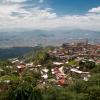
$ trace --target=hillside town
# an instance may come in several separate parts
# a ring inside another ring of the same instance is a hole
[[[5,66],[7,67],[16,69],[13,71],[21,76],[25,70],[29,70],[36,73],[40,73],[41,78],[39,79],[41,80],[37,80],[37,85],[44,85],[51,84],[59,86],[67,86],[67,85],[72,83],[74,79],[81,79],[85,81],[88,81],[91,76],[90,68],[91,70],[93,65],[98,64],[96,65],[100,64],[100,44],[96,45],[97,44],[91,44],[87,41],[83,42],[67,43],[65,43],[61,46],[57,47],[52,48],[54,49],[49,49],[47,52],[48,56],[51,58],[55,58],[55,60],[52,60],[49,68],[43,64],[40,63],[34,64],[34,62],[25,62],[25,59],[23,59],[13,58],[8,60],[12,63],[12,66]],[[83,66],[86,62],[90,63],[90,65]],[[11,81],[9,80],[5,80],[3,81],[8,83]],[[0,73],[4,72],[3,71],[3,69],[0,69]],[[1,79],[0,82],[2,81]]]
[[[52,46],[42,48],[36,51],[34,57],[30,52],[27,56],[25,55],[22,57],[12,58],[5,60],[0,60],[0,100],[21,100],[28,100],[28,98],[30,98],[29,100],[66,100],[67,97],[68,99],[69,100],[88,100],[90,99],[88,98],[93,98],[89,100],[99,100],[98,97],[100,97],[99,93],[100,87],[100,44],[96,44],[88,43],[88,41],[83,42],[65,43],[60,46],[54,47],[50,47]],[[58,94],[59,91],[59,96]]]

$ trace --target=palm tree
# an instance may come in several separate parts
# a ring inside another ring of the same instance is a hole
[[[34,89],[33,86],[26,82],[23,82],[21,83],[17,86],[15,88],[11,88],[9,91],[9,95],[8,100],[42,100],[42,96],[40,90]]]

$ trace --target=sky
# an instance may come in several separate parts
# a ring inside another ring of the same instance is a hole
[[[14,29],[18,28],[33,29],[49,30],[60,29],[78,29],[96,31],[100,31],[100,0],[0,0],[0,30]]]

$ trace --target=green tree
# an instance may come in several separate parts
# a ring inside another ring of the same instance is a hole
[[[93,69],[95,66],[95,62],[87,60],[81,60],[79,63],[80,69],[85,70],[83,69],[88,70]]]
[[[8,100],[42,100],[42,96],[40,90],[33,88],[33,86],[26,82],[21,82],[23,83],[18,84],[18,86],[10,88],[9,93]]]
[[[93,74],[92,76],[87,83],[88,86],[93,86],[97,85],[100,86],[100,74],[96,73],[98,74]]]
[[[100,73],[100,64],[98,65],[97,65],[90,71],[93,73]]]
[[[87,90],[88,96],[88,100],[100,100],[100,86],[96,85],[90,87],[89,86]]]
[[[48,53],[44,50],[40,50],[42,51],[37,52],[34,58],[34,63],[39,64],[43,64],[47,61],[49,57]]]
[[[43,94],[43,99],[46,100],[57,100],[57,93],[56,88],[51,87],[47,89],[46,89]]]
[[[7,60],[0,60],[0,67],[9,66],[13,65],[10,63],[12,62],[10,62]]]
[[[69,91],[70,90],[77,93],[84,93],[87,88],[87,85],[85,81],[81,80],[76,80],[72,83],[74,84],[69,85],[68,89],[69,87]]]

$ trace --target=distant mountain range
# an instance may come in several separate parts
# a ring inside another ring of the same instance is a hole
[[[96,31],[82,30],[76,29],[78,30],[71,29],[73,30],[56,30],[56,29],[52,31],[46,30],[28,30],[22,29],[19,29],[15,30],[8,30],[0,31],[0,48],[11,47],[22,47],[26,46],[30,47],[35,45],[38,44],[42,44],[43,46],[48,45],[59,45],[65,42],[73,41],[79,39],[84,39],[88,38],[91,41],[100,42],[100,32]]]

